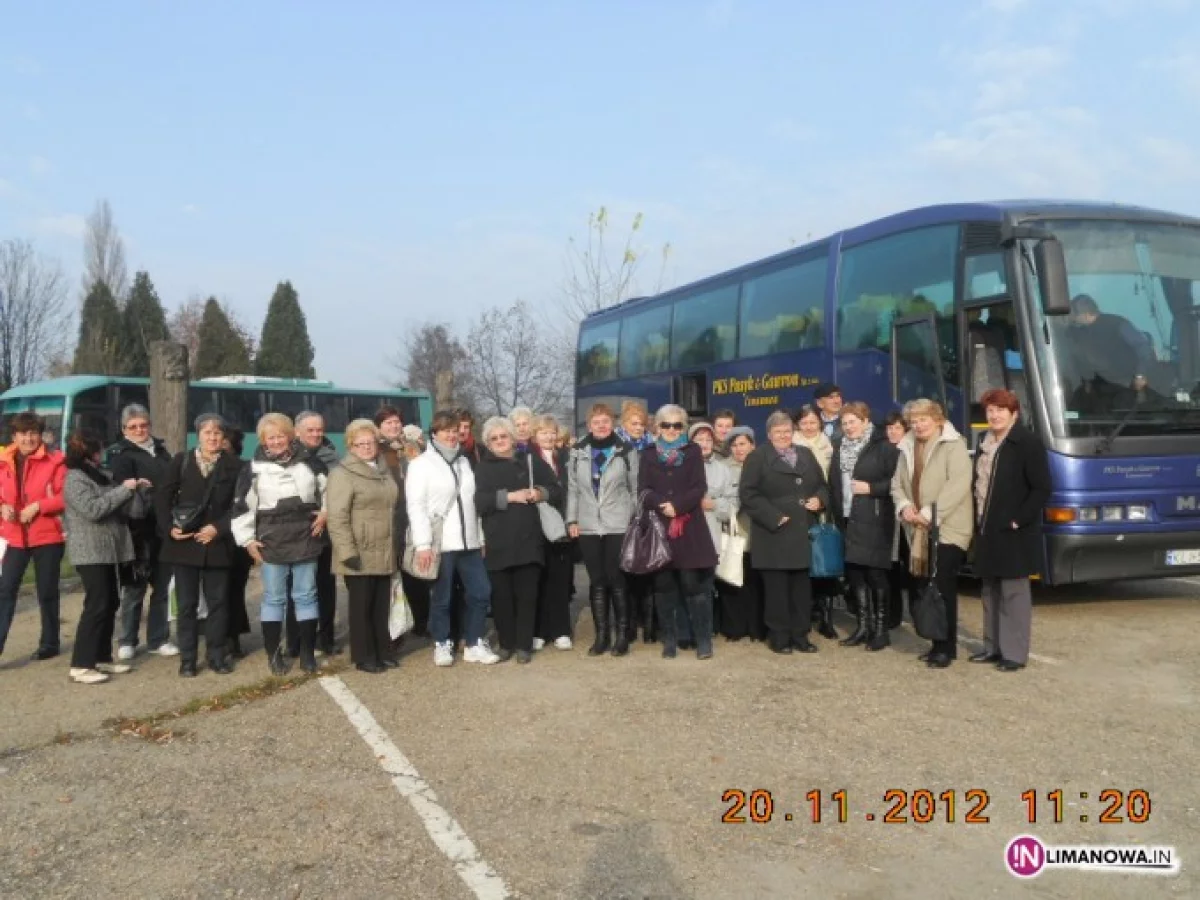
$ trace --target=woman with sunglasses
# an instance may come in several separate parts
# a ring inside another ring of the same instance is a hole
[[[702,506],[708,488],[703,457],[699,446],[688,442],[686,413],[681,407],[669,404],[660,408],[655,416],[658,428],[656,442],[642,452],[639,468],[638,491],[646,508],[662,518],[667,527],[672,559],[671,565],[655,574],[655,592],[663,658],[675,658],[677,651],[676,613],[682,603],[692,626],[698,659],[710,659],[713,653],[713,622],[712,593],[717,554]]]

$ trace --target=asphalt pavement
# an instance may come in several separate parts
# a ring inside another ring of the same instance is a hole
[[[23,599],[0,672],[0,897],[529,898],[962,897],[1183,897],[1200,895],[1200,781],[1193,767],[1200,714],[1195,634],[1200,633],[1200,583],[1176,579],[1040,591],[1034,620],[1034,659],[1022,673],[1006,674],[964,660],[978,645],[980,609],[972,584],[963,583],[960,661],[947,670],[929,670],[915,659],[924,646],[905,625],[885,652],[842,648],[821,639],[819,654],[775,657],[760,644],[717,642],[714,660],[661,660],[657,646],[638,644],[628,658],[587,658],[591,616],[580,614],[575,651],[542,650],[530,665],[433,667],[428,642],[410,641],[400,669],[378,676],[355,672],[339,656],[322,681],[270,682],[257,636],[234,675],[179,679],[175,660],[138,656],[136,672],[96,687],[69,683],[67,658],[28,663],[36,642],[37,606]],[[1173,845],[1182,864],[1177,875],[1045,870],[1035,879],[1017,880],[1005,867],[1005,847],[1023,833],[1054,845]],[[77,594],[64,599],[64,647],[69,649],[81,602]],[[1037,791],[1032,824],[1025,791]]]

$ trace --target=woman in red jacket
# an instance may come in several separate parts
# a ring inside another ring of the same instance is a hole
[[[41,637],[33,659],[50,659],[60,652],[60,569],[65,549],[61,515],[64,509],[63,490],[65,471],[62,454],[45,447],[42,437],[45,425],[40,417],[28,412],[15,414],[10,422],[12,442],[0,455],[0,539],[6,543],[0,567],[0,654],[4,647],[15,611],[18,592],[30,561],[35,567],[37,592],[41,613]]]

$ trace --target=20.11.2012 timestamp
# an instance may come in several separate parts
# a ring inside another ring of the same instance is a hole
[[[869,811],[862,816],[868,822],[929,824],[934,822],[974,824],[989,824],[992,798],[989,792],[981,789],[936,791],[928,789],[887,789],[882,796],[882,806],[877,813]],[[847,823],[850,819],[850,798],[845,788],[826,794],[819,790],[810,790],[803,796],[806,802],[801,812],[779,811],[774,794],[766,789],[747,790],[731,788],[723,792],[721,800],[726,805],[720,821],[727,824],[766,824],[781,817],[786,822],[798,821],[819,824],[826,822]],[[1078,792],[1079,801],[1096,801],[1095,814],[1081,812],[1072,819],[1084,823],[1095,821],[1101,824],[1143,824],[1149,820],[1152,808],[1149,792],[1141,789],[1128,790],[1106,789],[1096,793]],[[1060,824],[1067,820],[1065,809],[1066,792],[1061,789],[1040,792],[1032,788],[1019,795],[1028,824]]]

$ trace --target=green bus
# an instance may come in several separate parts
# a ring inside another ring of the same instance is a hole
[[[255,423],[267,412],[279,412],[293,417],[299,412],[310,409],[324,416],[328,436],[343,453],[343,433],[350,420],[372,417],[383,404],[398,407],[406,424],[416,424],[426,429],[432,420],[432,402],[429,393],[401,388],[362,390],[341,388],[327,381],[249,376],[224,376],[192,381],[188,388],[189,447],[197,440],[190,426],[201,413],[214,412],[246,433],[245,451],[248,456],[256,447]],[[122,409],[133,402],[149,407],[148,396],[149,378],[78,375],[24,384],[0,394],[1,442],[9,443],[8,422],[16,412],[32,411],[45,420],[48,440],[60,448],[67,433],[84,427],[101,435],[106,447],[121,439],[120,416]]]

